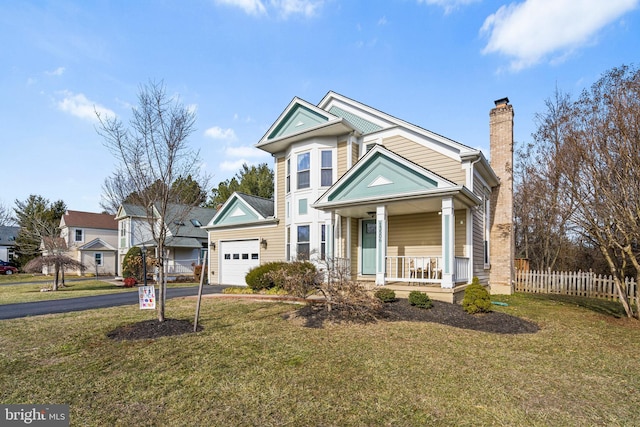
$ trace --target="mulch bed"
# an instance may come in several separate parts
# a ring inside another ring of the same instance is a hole
[[[534,333],[539,330],[539,326],[532,322],[505,313],[497,312],[481,313],[472,315],[465,312],[461,305],[434,301],[432,308],[424,309],[413,306],[405,299],[398,299],[393,302],[384,304],[382,312],[374,319],[368,319],[363,321],[397,321],[428,322],[441,324],[459,328],[501,334],[511,334]],[[301,320],[304,326],[314,328],[322,328],[325,323],[341,323],[347,320],[337,309],[329,313],[322,304],[305,306],[284,316],[287,318]]]
[[[539,330],[539,326],[532,322],[501,312],[494,312],[471,315],[465,312],[461,305],[433,301],[433,307],[429,309],[418,308],[410,305],[407,299],[398,299],[394,302],[384,304],[382,312],[378,313],[376,317],[364,320],[360,322],[392,321],[431,322],[459,328],[501,334],[513,334],[534,333]],[[161,323],[154,319],[121,326],[108,333],[107,337],[120,341],[127,340],[156,339],[161,337],[193,333],[193,324],[190,320],[168,319]],[[308,304],[292,312],[285,314],[283,318],[300,322],[303,326],[313,328],[321,328],[326,324],[344,323],[349,321],[339,309],[328,312],[323,304]],[[203,330],[199,324],[198,331]]]

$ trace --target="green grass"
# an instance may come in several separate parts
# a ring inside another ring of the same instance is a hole
[[[499,299],[510,306],[493,308],[532,320],[542,326],[539,333],[510,336],[463,330],[437,324],[403,322],[331,326],[324,329],[308,329],[281,317],[296,307],[288,304],[204,299],[200,313],[204,330],[196,334],[131,342],[113,342],[105,334],[123,324],[154,318],[155,313],[132,306],[2,321],[0,328],[0,403],[70,403],[72,425],[134,425],[333,426],[424,425],[447,426],[545,426],[640,425],[640,322],[616,318],[595,309],[550,298],[520,294]],[[167,317],[193,319],[195,299],[172,299],[167,302]]]
[[[51,287],[52,281],[49,277],[49,281],[44,281],[39,283],[31,284],[0,285],[0,305],[13,303],[30,302],[78,297],[91,296],[123,292],[137,292],[137,287],[125,288],[122,286],[117,286],[109,282],[97,280],[67,281],[65,286],[54,292],[41,292],[41,289]],[[190,282],[191,283],[170,283],[166,286],[170,288],[177,287],[194,286],[198,284]]]
[[[8,275],[4,274],[0,275],[0,285],[4,283],[8,283],[21,282],[19,283],[28,282],[42,282],[53,281],[53,278],[54,277],[40,274],[35,274],[19,273]],[[78,276],[66,276],[75,278]]]

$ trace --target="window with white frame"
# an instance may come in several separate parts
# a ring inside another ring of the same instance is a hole
[[[101,253],[95,253],[94,256],[94,261],[96,266],[102,266],[103,264],[103,254]]]
[[[333,175],[332,170],[332,150],[322,150],[321,153],[321,186],[332,186],[332,179]]]
[[[310,248],[310,225],[297,226],[297,260],[309,260]]]
[[[490,265],[490,202],[490,197],[485,194],[484,199],[484,245],[483,249],[484,255],[484,267],[489,269]]]
[[[126,223],[124,221],[120,221],[120,235],[121,237],[125,237],[126,235]]]
[[[83,240],[83,230],[81,229],[75,229],[75,242],[82,242]]]
[[[326,226],[325,224],[321,224],[321,228],[320,251],[320,259],[325,261],[326,257]]]
[[[310,153],[306,153],[298,154],[297,159],[297,189],[302,189],[310,187]]]
[[[291,252],[290,248],[291,244],[291,227],[287,227],[286,230],[286,260],[289,261],[291,260]]]
[[[291,164],[291,159],[287,157],[286,162],[286,193],[289,193],[291,188],[290,187]]]

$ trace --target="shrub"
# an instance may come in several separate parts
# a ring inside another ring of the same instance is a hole
[[[392,302],[396,301],[396,297],[395,292],[391,289],[385,288],[384,288],[377,290],[374,294],[374,296],[380,300],[385,303]]]
[[[196,264],[198,265],[193,265],[194,271],[194,277],[197,283],[198,282],[199,283],[201,279],[202,269],[203,266],[200,264]],[[208,265],[206,269],[205,267],[205,282],[207,279],[208,269]]]
[[[268,273],[278,270],[288,263],[283,262],[269,262],[253,268],[245,275],[245,280],[249,288],[256,292],[263,290],[272,288],[276,285]]]
[[[130,288],[136,285],[137,283],[137,281],[135,277],[128,277],[124,279],[124,287],[126,288]]]
[[[481,285],[478,278],[474,277],[471,284],[465,289],[464,296],[462,303],[463,308],[467,313],[472,314],[491,311],[491,302],[489,293],[484,286]]]
[[[127,278],[132,277],[139,279],[141,279],[143,274],[142,261],[141,249],[135,246],[131,247],[125,255],[122,265],[122,276]]]
[[[426,309],[431,308],[433,304],[429,296],[425,293],[418,291],[411,291],[408,298],[410,304],[417,307]]]
[[[284,263],[279,269],[269,272],[266,276],[274,283],[275,287],[285,290],[287,293],[298,297],[305,298],[316,289],[317,289],[322,280],[314,264],[308,261],[297,261],[289,263]]]

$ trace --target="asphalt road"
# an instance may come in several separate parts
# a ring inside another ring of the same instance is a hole
[[[0,320],[57,313],[62,313],[117,306],[138,304],[138,292],[125,292],[105,295],[83,297],[22,303],[0,305]],[[193,287],[171,288],[167,288],[167,298],[194,296],[198,294],[198,285]],[[209,285],[203,286],[203,294],[221,293],[225,286]]]

